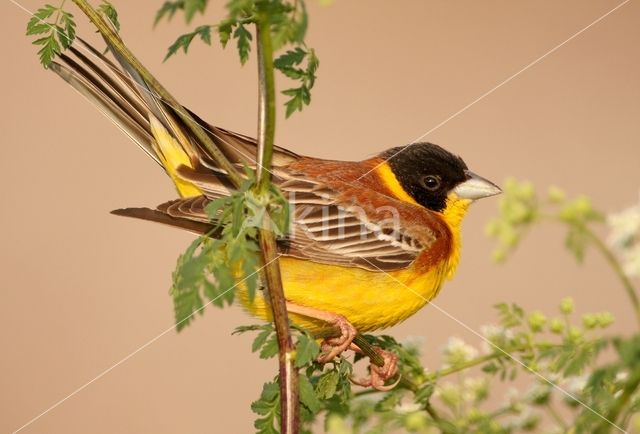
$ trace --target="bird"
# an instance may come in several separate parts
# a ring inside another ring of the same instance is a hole
[[[461,223],[473,201],[501,193],[497,185],[471,171],[462,158],[435,144],[421,142],[393,148],[359,161],[330,160],[301,155],[281,147],[275,147],[271,171],[272,180],[292,206],[292,223],[288,236],[277,240],[283,287],[290,321],[323,338],[319,362],[327,363],[348,349],[360,350],[353,342],[357,333],[375,331],[396,325],[416,313],[438,294],[445,281],[453,277],[459,264],[461,249]],[[200,234],[209,234],[214,225],[205,209],[209,202],[233,193],[233,185],[207,149],[186,128],[173,107],[158,97],[128,63],[113,50],[116,63],[79,37],[49,68],[91,102],[159,165],[173,182],[179,196],[155,207],[133,207],[114,210],[113,214],[158,222]],[[257,147],[255,139],[208,123],[190,112],[229,161],[238,168],[257,167]],[[385,383],[397,373],[397,357],[391,352],[378,349],[385,362],[383,367],[371,366],[369,377],[354,382],[384,391],[393,386]],[[268,302],[263,291],[251,298],[240,286],[237,290],[242,306],[251,314],[262,319],[270,319]]]

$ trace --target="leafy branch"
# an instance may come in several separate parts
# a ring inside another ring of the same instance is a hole
[[[593,225],[601,225],[605,220],[604,215],[595,209],[588,197],[582,196],[569,200],[564,192],[556,187],[551,187],[545,200],[539,197],[530,183],[520,183],[511,178],[505,182],[504,194],[500,201],[500,215],[487,225],[487,234],[499,241],[493,257],[499,262],[504,261],[509,253],[513,252],[518,246],[526,233],[537,223],[544,221],[559,223],[567,227],[565,245],[579,263],[583,262],[586,250],[590,246],[595,247],[604,257],[620,281],[628,297],[639,325],[640,325],[640,301],[638,291],[625,271],[611,248],[597,235]]]
[[[501,304],[496,306],[500,325],[483,327],[483,336],[490,344],[482,351],[456,338],[452,338],[442,350],[443,364],[438,370],[429,371],[422,366],[419,346],[414,342],[400,343],[390,336],[363,336],[367,342],[393,352],[399,356],[401,375],[409,381],[386,393],[370,389],[354,391],[350,382],[355,364],[363,357],[356,357],[354,362],[342,357],[327,365],[316,364],[317,344],[303,330],[295,329],[302,382],[310,383],[312,396],[301,397],[303,428],[307,428],[320,417],[325,417],[325,426],[333,426],[333,432],[385,432],[396,427],[421,433],[431,427],[446,433],[500,433],[531,430],[540,425],[544,413],[552,418],[558,404],[553,402],[553,396],[564,399],[566,407],[575,414],[576,422],[588,432],[602,422],[575,400],[604,409],[619,390],[630,390],[628,402],[619,405],[618,415],[629,409],[638,397],[634,378],[605,389],[606,401],[600,396],[593,399],[586,395],[587,380],[579,388],[571,387],[596,365],[599,356],[608,345],[621,346],[627,362],[605,366],[592,372],[604,371],[598,384],[610,383],[616,372],[640,372],[640,367],[631,365],[636,351],[640,351],[640,344],[602,336],[601,332],[612,324],[611,315],[603,313],[592,313],[581,316],[581,325],[573,324],[573,301],[564,298],[559,305],[559,316],[549,318],[539,311],[528,313],[517,304]],[[568,397],[543,381],[535,381],[529,391],[510,397],[507,403],[491,410],[489,398],[493,381],[512,382],[521,372],[530,376],[532,370],[560,384],[573,397]],[[251,406],[258,415],[256,426],[260,434],[277,432],[274,423],[280,411],[275,403],[278,390],[268,382],[261,397]],[[273,325],[267,324],[239,328],[237,332],[257,332],[251,348],[263,358],[274,357],[278,349]],[[473,369],[481,366],[480,374],[474,378]],[[465,381],[447,381],[457,376]],[[561,419],[555,422],[560,425],[568,423]],[[528,414],[522,413],[525,407],[530,409]]]
[[[169,46],[165,61],[182,50],[186,54],[193,40],[200,40],[207,45],[211,45],[211,31],[217,31],[221,46],[225,48],[231,39],[235,40],[240,61],[243,66],[249,60],[253,36],[246,26],[256,23],[261,9],[269,15],[269,25],[274,53],[287,45],[292,47],[275,60],[273,66],[289,79],[300,84],[285,90],[281,93],[288,97],[285,103],[286,108],[285,115],[288,119],[294,112],[300,111],[311,102],[311,90],[315,83],[319,61],[313,49],[307,47],[304,41],[308,25],[308,18],[305,4],[302,0],[290,2],[284,1],[269,2],[249,0],[232,0],[227,5],[228,16],[216,23],[198,26],[192,31],[181,35]],[[155,25],[164,19],[170,19],[179,11],[184,11],[186,23],[190,23],[196,12],[205,13],[207,1],[166,1],[156,13]]]
[[[37,53],[44,68],[48,68],[53,60],[63,51],[70,47],[74,40],[76,35],[76,26],[72,14],[63,9],[65,1],[63,0],[58,7],[48,4],[36,11],[28,22],[26,35],[39,37],[33,41],[33,45],[42,46]]]
[[[294,434],[299,433],[300,403],[301,391],[307,387],[306,383],[299,381],[298,371],[295,365],[294,347],[291,336],[286,303],[278,259],[278,251],[274,232],[269,229],[270,216],[267,211],[263,217],[264,224],[257,234],[265,268],[265,281],[267,294],[278,341],[279,367],[278,381],[280,386],[281,433],[286,434]],[[259,93],[258,127],[256,181],[254,190],[257,195],[268,197],[269,192],[274,188],[270,181],[276,123],[275,106],[275,87],[273,65],[273,46],[270,26],[272,10],[269,6],[260,4],[256,8],[258,17],[256,21]],[[238,30],[244,28],[239,25]]]
[[[175,14],[179,10],[184,12],[187,23],[190,23],[191,21],[197,13],[204,13],[208,0],[178,0],[176,1],[166,1],[156,13],[154,21],[154,26],[158,24],[164,18],[170,20]]]

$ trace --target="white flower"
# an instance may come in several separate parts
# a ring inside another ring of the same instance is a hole
[[[480,329],[481,334],[485,339],[482,343],[482,349],[483,353],[490,353],[507,346],[508,341],[513,338],[513,332],[501,326],[493,325],[483,325]]]
[[[610,214],[607,218],[607,222],[610,229],[610,233],[607,240],[609,245],[620,252],[622,265],[624,272],[629,276],[640,276],[640,203],[615,214]]]
[[[625,273],[629,276],[640,276],[640,242],[634,246],[626,250],[623,257],[623,269]]]
[[[472,378],[465,378],[463,384],[464,390],[463,395],[463,399],[468,402],[477,402],[481,401],[487,397],[489,392],[489,383],[487,378],[481,377],[476,377]]]
[[[414,402],[410,402],[406,403],[401,403],[396,406],[394,410],[399,413],[402,414],[406,414],[418,411],[422,409],[422,405],[418,403]]]
[[[419,350],[425,346],[426,341],[425,337],[421,336],[408,336],[403,339],[399,342],[406,348],[407,348]]]
[[[608,244],[615,248],[622,249],[628,248],[630,244],[637,243],[640,235],[640,203],[618,213],[607,215],[607,223],[610,228],[610,233],[608,239]]]
[[[569,378],[566,384],[565,388],[567,392],[575,396],[581,394],[584,390],[587,384],[588,376],[584,375]]]
[[[466,362],[476,357],[478,353],[477,349],[466,343],[461,339],[457,337],[450,337],[443,349],[443,353],[446,365],[451,366],[456,366]]]

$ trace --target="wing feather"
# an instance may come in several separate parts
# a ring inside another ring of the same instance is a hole
[[[374,271],[390,271],[409,267],[419,254],[433,241],[434,237],[428,230],[414,231],[395,228],[386,219],[376,219],[376,214],[369,210],[355,207],[349,203],[341,202],[339,193],[318,182],[299,179],[295,182],[284,182],[281,187],[294,206],[293,223],[289,236],[279,242],[280,251],[285,255],[331,265],[358,267]],[[159,205],[157,211],[177,220],[183,219],[201,223],[211,223],[205,209],[212,197],[202,196],[175,200]],[[300,191],[304,192],[304,201],[295,201]],[[206,184],[211,180],[201,177],[200,181]]]

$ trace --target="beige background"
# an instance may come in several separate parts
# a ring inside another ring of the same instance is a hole
[[[172,304],[167,292],[176,257],[191,240],[190,234],[109,215],[111,209],[129,205],[154,205],[175,196],[164,174],[91,107],[52,74],[42,71],[24,31],[28,15],[7,0],[0,7],[2,34],[2,144],[0,248],[2,312],[0,319],[0,431],[11,432],[134,351],[138,352],[22,431],[32,433],[170,433],[249,432],[253,426],[248,404],[257,397],[263,381],[275,374],[275,363],[261,361],[249,353],[250,338],[229,335],[235,326],[252,322],[238,309],[210,309],[179,336],[172,329]],[[321,69],[311,108],[278,126],[277,142],[298,152],[333,158],[357,159],[413,140],[617,5],[612,1],[369,1],[339,1],[327,8],[310,1],[311,26],[308,40],[321,57]],[[640,151],[640,3],[632,1],[427,137],[462,155],[473,170],[498,182],[509,175],[532,180],[541,188],[556,183],[574,194],[587,192],[604,211],[617,210],[638,199]],[[634,325],[623,292],[600,257],[589,253],[585,266],[579,268],[563,249],[561,228],[539,227],[505,268],[493,265],[489,259],[492,246],[483,233],[483,226],[496,211],[495,199],[476,204],[465,223],[463,259],[457,278],[448,284],[435,303],[473,329],[495,320],[492,304],[511,300],[552,314],[561,296],[573,295],[581,311],[610,309],[618,319],[616,331],[628,331]],[[187,28],[179,19],[152,32],[152,14],[161,2],[115,2],[122,16],[124,39],[181,101],[216,124],[250,134],[255,130],[256,92],[254,63],[240,69],[235,52],[194,45],[189,56],[161,63],[166,47]],[[478,338],[431,306],[389,332],[399,338],[412,335],[425,336],[426,362],[433,365],[447,336],[458,335],[477,344]],[[42,5],[40,0],[18,0],[32,11]],[[84,35],[92,34],[78,12]]]

